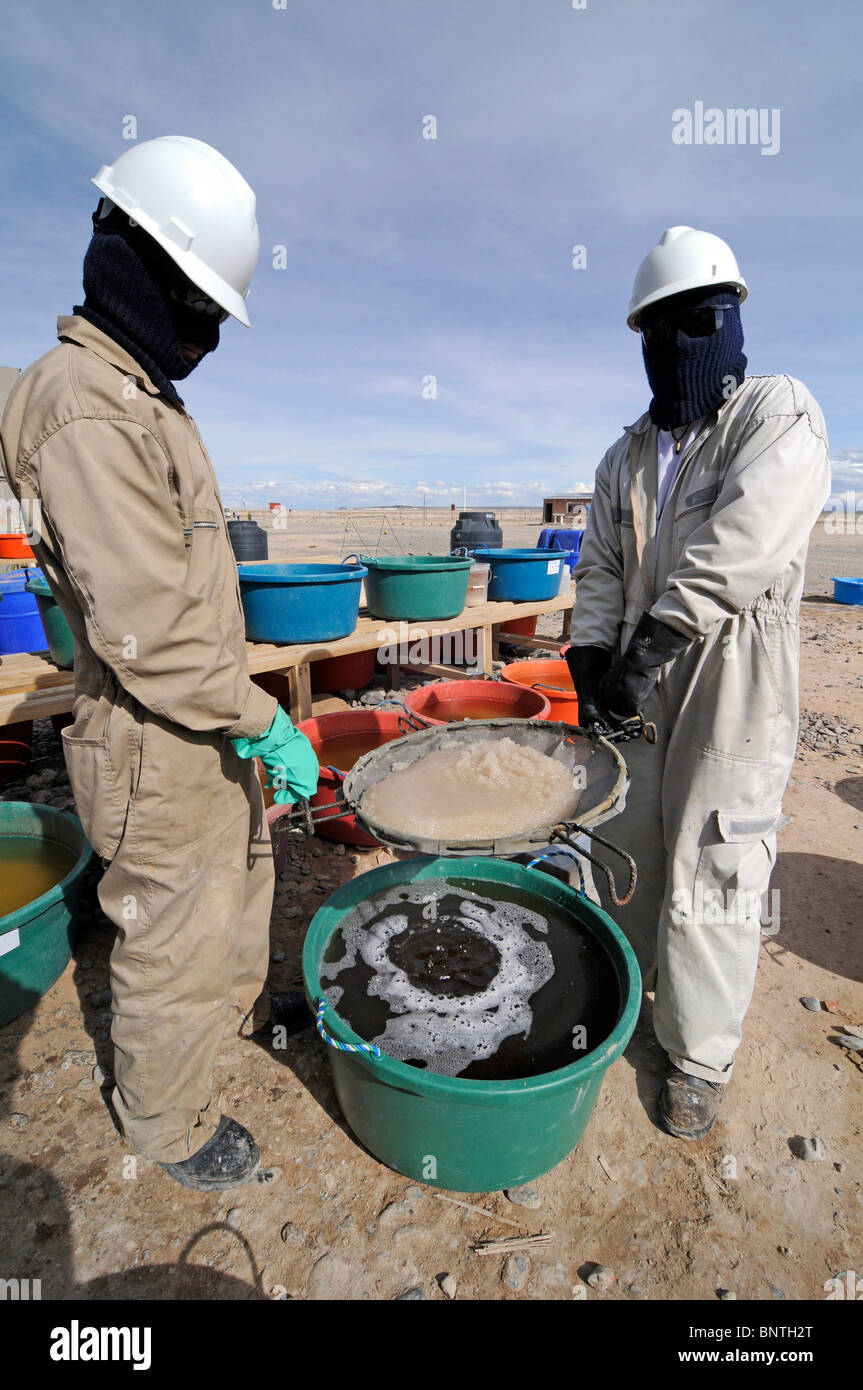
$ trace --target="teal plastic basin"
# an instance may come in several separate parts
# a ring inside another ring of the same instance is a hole
[[[62,844],[78,855],[68,874],[46,893],[10,913],[0,917],[0,1025],[5,1024],[30,1008],[56,981],[69,962],[76,931],[82,876],[93,854],[77,817],[46,805],[20,802],[0,802],[0,839],[6,836],[29,836]]]
[[[53,595],[48,583],[43,576],[39,575],[28,579],[24,587],[26,591],[34,595],[51,657],[55,664],[62,669],[72,669],[74,664],[74,637],[64,614]]]
[[[460,614],[465,606],[469,575],[473,561],[469,558],[423,555],[374,558],[363,555],[359,558],[369,571],[366,581],[366,602],[370,615],[387,620],[412,621],[447,620]]]
[[[551,875],[507,861],[479,858],[416,858],[388,865],[356,878],[334,893],[313,917],[304,943],[303,962],[304,986],[313,1011],[324,996],[319,974],[321,959],[342,918],[360,902],[393,886],[426,878],[466,879],[508,884],[536,895],[538,911],[545,900],[565,909],[595,936],[611,962],[618,986],[619,1012],[616,1024],[603,1043],[568,1066],[542,1075],[506,1081],[471,1080],[432,1073],[387,1057],[327,1049],[339,1105],[353,1133],[380,1161],[404,1175],[447,1190],[488,1192],[526,1183],[559,1164],[576,1147],[588,1122],[608,1068],[622,1054],[634,1030],[640,1007],[641,979],[634,953],[619,928],[603,910]],[[356,1045],[363,1042],[328,1004],[323,1015],[323,1026],[338,1042]]]

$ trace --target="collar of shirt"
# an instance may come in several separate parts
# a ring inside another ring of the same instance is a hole
[[[161,392],[131,355],[106,334],[78,314],[58,317],[57,331],[58,339],[72,341],[89,349],[109,364],[136,381],[149,395],[160,396]]]

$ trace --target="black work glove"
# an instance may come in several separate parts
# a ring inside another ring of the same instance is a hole
[[[594,646],[577,646],[568,648],[565,657],[578,698],[578,716],[579,726],[601,733],[611,732],[611,724],[606,713],[601,707],[598,694],[600,682],[611,666],[612,654],[610,650]]]
[[[685,650],[693,639],[673,629],[648,613],[643,613],[626,650],[601,680],[598,693],[600,703],[616,721],[621,721],[637,716],[656,684],[661,667]]]

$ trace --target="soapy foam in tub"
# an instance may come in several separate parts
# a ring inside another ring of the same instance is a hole
[[[495,837],[500,838],[529,833],[541,826],[555,824],[574,815],[582,793],[565,765],[532,748],[504,738],[480,740],[457,748],[439,748],[407,767],[395,764],[392,773],[366,790],[361,799],[361,811],[369,821],[413,836],[448,840]]]
[[[543,935],[548,927],[541,915],[516,904],[490,901],[459,887],[457,916],[450,919],[466,940],[471,933],[482,939],[485,950],[481,953],[487,979],[486,985],[458,995],[434,992],[390,958],[390,947],[410,929],[411,917],[436,928],[438,921],[437,901],[445,894],[453,895],[453,887],[442,880],[427,880],[408,886],[404,885],[359,905],[340,925],[346,953],[337,962],[321,962],[321,979],[335,981],[343,971],[354,969],[360,960],[373,971],[366,991],[386,1004],[391,1015],[382,1033],[373,1039],[389,1056],[402,1061],[422,1061],[435,1073],[456,1076],[473,1062],[493,1056],[507,1037],[529,1035],[533,1021],[529,1000],[556,972],[550,948],[524,931],[524,923]],[[324,991],[334,1008],[343,997],[342,987],[335,983]],[[440,922],[441,942],[447,941],[447,923]],[[414,912],[405,911],[406,901],[414,906]]]

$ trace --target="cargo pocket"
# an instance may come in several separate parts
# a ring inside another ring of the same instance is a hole
[[[699,856],[695,877],[694,918],[706,924],[726,923],[739,925],[760,920],[763,895],[767,889],[776,858],[775,834],[789,819],[778,809],[762,812],[741,812],[717,810],[709,817]]]
[[[61,733],[65,761],[76,804],[76,809],[91,847],[100,858],[110,860],[116,852],[124,831],[130,797],[121,793],[116,771],[111,760],[108,737],[73,737],[69,728],[64,728]]]

